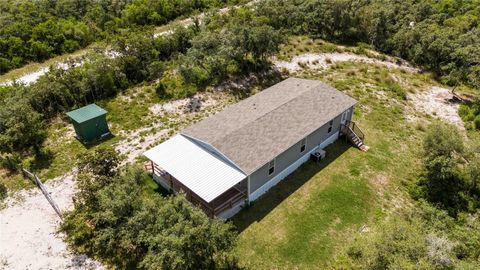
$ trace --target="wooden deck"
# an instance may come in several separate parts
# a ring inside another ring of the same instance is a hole
[[[219,196],[209,203],[208,203],[196,194],[174,177],[151,161],[145,164],[145,169],[152,174],[155,180],[165,188],[175,193],[180,192],[184,192],[188,200],[193,204],[201,208],[208,216],[212,217],[221,215],[224,212],[236,206],[241,202],[246,200],[248,198],[247,191],[242,189],[239,185],[234,186]]]

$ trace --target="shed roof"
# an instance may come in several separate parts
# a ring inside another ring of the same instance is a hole
[[[289,78],[251,97],[230,106],[224,110],[185,129],[181,133],[210,144],[242,169],[247,175],[252,173],[293,145],[349,108],[356,104],[356,100],[326,84],[319,81],[294,78]]]
[[[210,202],[247,177],[237,169],[195,143],[195,142],[179,134],[144,153],[145,156],[158,165],[207,202]]]
[[[93,103],[91,104],[69,112],[66,114],[73,120],[78,123],[81,123],[105,114],[107,113],[107,111]]]

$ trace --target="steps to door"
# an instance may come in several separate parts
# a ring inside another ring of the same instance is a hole
[[[354,122],[350,121],[349,121],[344,124],[342,129],[342,133],[344,133],[346,137],[351,143],[362,151],[367,152],[369,148],[368,146],[364,144],[364,135],[363,133]],[[358,134],[359,132],[360,136]]]

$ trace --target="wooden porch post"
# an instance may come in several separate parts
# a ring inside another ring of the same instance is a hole
[[[155,170],[154,163],[155,162],[151,161],[152,173],[153,176],[155,174]]]

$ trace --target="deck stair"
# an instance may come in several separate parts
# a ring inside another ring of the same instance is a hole
[[[346,121],[342,126],[342,134],[344,134],[347,140],[351,142],[351,143],[362,151],[367,152],[369,148],[364,142],[365,140],[365,136],[363,132],[359,129],[355,122],[351,121]]]

